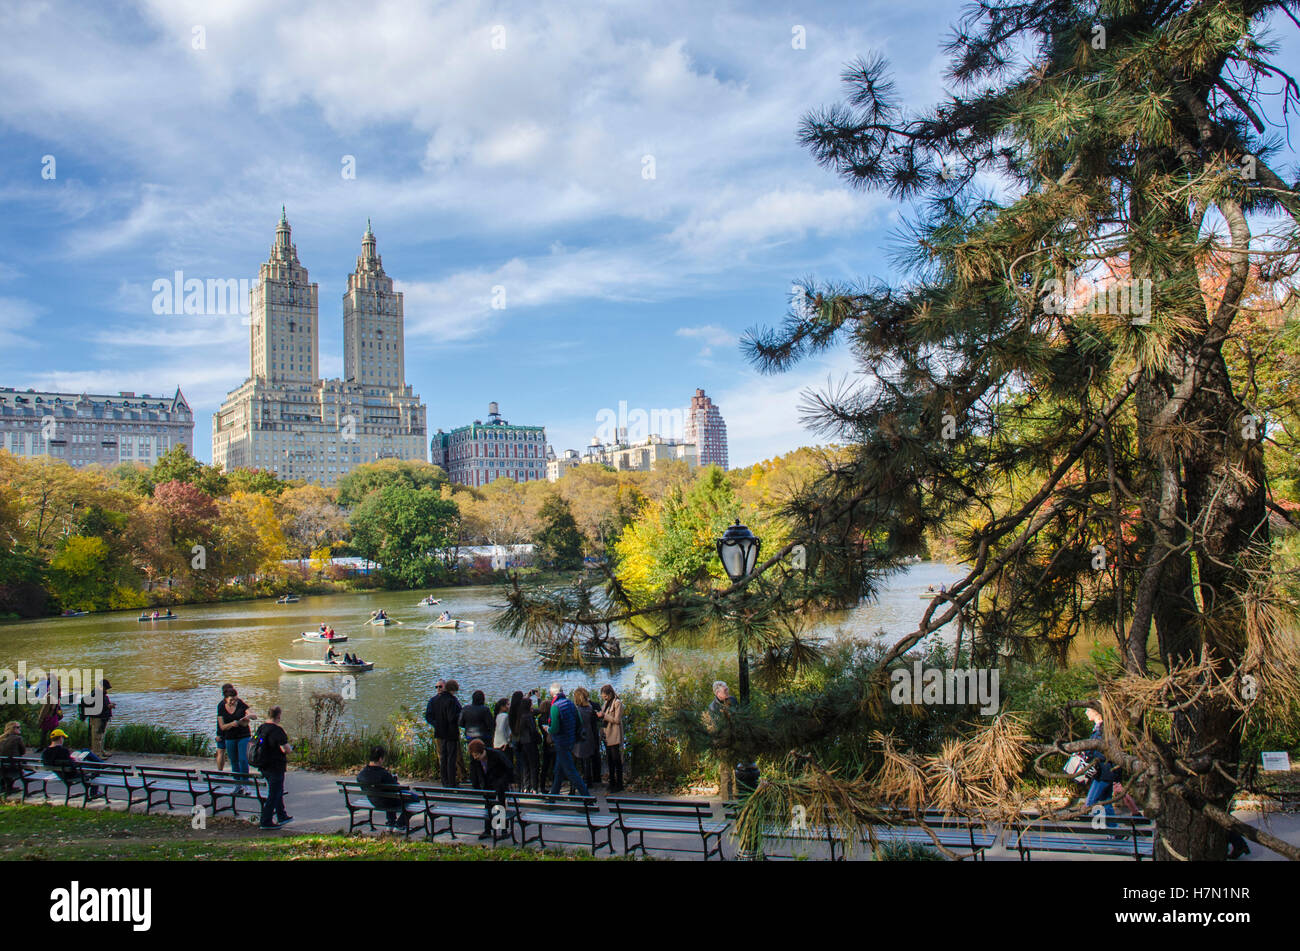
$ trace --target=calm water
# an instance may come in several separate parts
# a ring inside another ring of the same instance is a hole
[[[516,690],[543,687],[553,681],[594,686],[607,682],[622,690],[632,687],[638,672],[652,679],[653,663],[638,661],[618,671],[550,671],[542,668],[533,649],[498,632],[491,623],[501,599],[500,588],[476,587],[403,592],[375,592],[302,598],[298,604],[278,605],[271,600],[175,608],[178,620],[138,623],[139,611],[0,624],[0,667],[13,671],[22,660],[29,668],[99,668],[113,684],[117,722],[152,723],[182,730],[213,731],[220,684],[229,680],[259,713],[276,702],[284,707],[286,724],[293,727],[309,717],[309,696],[314,692],[339,689],[342,678],[332,675],[282,673],[276,658],[322,658],[325,645],[292,642],[301,632],[315,630],[323,620],[350,639],[340,647],[376,664],[376,669],[356,677],[356,699],[349,703],[347,716],[352,725],[381,726],[398,707],[407,706],[419,716],[438,676],[457,678],[465,702],[474,689],[485,690],[489,703]],[[931,584],[951,583],[962,575],[957,566],[923,562],[898,575],[876,604],[861,607],[825,623],[826,633],[901,636],[913,630],[928,604],[918,596]],[[422,629],[444,609],[476,625],[469,630]],[[363,623],[379,607],[404,624],[378,628]],[[428,609],[415,603],[430,592],[445,603]]]

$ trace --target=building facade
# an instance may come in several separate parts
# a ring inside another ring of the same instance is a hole
[[[60,393],[0,387],[0,447],[20,456],[49,456],[79,467],[96,464],[108,467],[124,462],[151,464],[174,446],[183,446],[193,454],[194,415],[178,386],[172,397],[137,396],[132,392],[119,392],[117,396]]]
[[[690,468],[696,468],[699,464],[697,447],[693,444],[652,434],[644,440],[635,443],[621,442],[614,444],[599,444],[594,440],[587,453],[580,461],[584,463],[596,463],[606,465],[618,471],[651,471],[661,462],[675,460],[685,461]]]
[[[696,389],[687,412],[684,430],[684,442],[694,444],[698,451],[698,462],[699,466],[718,465],[724,470],[728,468],[728,442],[726,425],[717,407],[702,389]]]
[[[431,461],[446,470],[451,481],[470,486],[484,486],[500,478],[521,482],[537,481],[547,478],[547,445],[544,427],[510,424],[500,416],[498,403],[491,402],[487,421],[476,420],[471,424],[444,433],[440,428],[431,441]]]
[[[344,379],[319,379],[318,289],[299,260],[283,210],[271,251],[250,294],[250,377],[230,393],[213,419],[213,463],[227,471],[238,467],[272,470],[282,478],[331,485],[358,464],[384,458],[425,461],[426,408],[404,379],[404,299],[384,270],[369,223],[343,298]]]

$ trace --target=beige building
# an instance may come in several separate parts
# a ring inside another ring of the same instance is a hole
[[[318,284],[311,283],[291,241],[291,229],[283,212],[269,259],[260,268],[259,280],[251,291],[250,377],[230,394],[213,418],[213,463],[226,470],[241,467],[271,470],[282,478],[331,485],[357,464],[382,458],[426,460],[426,408],[404,379],[404,327],[403,296],[385,273],[369,223],[343,299],[344,380],[319,379]]]
[[[658,463],[671,460],[683,460],[691,469],[700,465],[696,445],[651,434],[646,440],[635,443],[600,444],[594,439],[586,454],[579,457],[575,450],[566,450],[562,456],[550,459],[547,465],[547,476],[550,481],[558,481],[566,471],[580,464],[601,464],[609,466],[617,471],[652,471]]]

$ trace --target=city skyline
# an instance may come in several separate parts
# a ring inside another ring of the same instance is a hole
[[[402,16],[403,30],[372,34],[340,24],[325,34],[299,28],[300,12],[233,3],[206,14],[198,34],[193,10],[145,2],[110,13],[89,4],[73,19],[33,7],[3,14],[13,45],[29,52],[0,66],[0,73],[31,95],[0,104],[1,168],[9,182],[0,234],[25,253],[0,265],[0,379],[10,386],[67,392],[157,389],[158,374],[181,385],[195,411],[199,458],[209,458],[210,419],[246,365],[244,317],[155,313],[156,280],[241,281],[256,273],[267,224],[285,204],[324,300],[339,299],[366,218],[383,237],[386,266],[405,297],[407,379],[431,408],[430,425],[456,426],[494,399],[543,421],[556,449],[586,447],[605,409],[678,407],[701,386],[727,411],[732,465],[741,466],[818,441],[799,424],[800,393],[848,370],[848,356],[835,353],[789,375],[763,377],[740,355],[739,340],[748,326],[782,319],[793,282],[811,274],[845,280],[884,268],[883,240],[898,221],[891,203],[857,193],[811,159],[796,138],[801,115],[837,98],[841,68],[864,50],[934,32],[934,12],[833,5],[795,23],[781,11],[703,10],[672,4],[649,17],[631,8],[592,11],[581,31],[554,36],[549,24],[568,14],[545,3],[482,11],[466,3]],[[900,63],[919,101],[940,86],[937,64]],[[321,339],[319,375],[342,378],[346,357],[341,339]],[[136,106],[105,121],[107,101],[85,93],[93,87]],[[76,85],[62,83],[59,64],[75,58],[81,71]]]

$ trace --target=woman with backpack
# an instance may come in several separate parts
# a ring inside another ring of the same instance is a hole
[[[284,785],[287,768],[287,754],[293,752],[287,734],[280,724],[282,709],[275,705],[268,712],[268,721],[259,726],[256,735],[249,747],[250,763],[260,770],[267,783],[267,794],[262,806],[260,821],[260,830],[273,830],[292,821],[293,817],[287,813],[284,804]],[[278,822],[272,822],[273,816]]]

